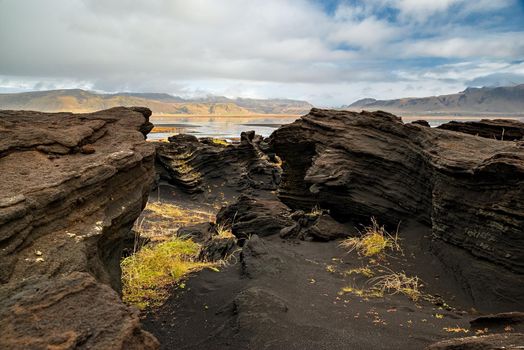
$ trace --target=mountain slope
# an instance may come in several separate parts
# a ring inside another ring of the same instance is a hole
[[[376,110],[378,109],[396,113],[437,114],[447,113],[462,114],[524,114],[524,84],[510,87],[497,87],[469,88],[459,93],[454,94],[428,97],[422,98],[406,98],[390,100],[385,100],[363,99],[343,108],[354,110],[359,109]]]
[[[78,89],[70,89],[7,94],[0,94],[0,109],[27,110],[35,110],[49,112],[65,111],[80,112],[89,112],[119,106],[142,106],[150,108],[156,114],[183,114],[206,115],[234,115],[263,114],[306,114],[313,106],[305,101],[274,99],[263,100],[253,99],[231,99],[219,96],[215,96],[190,100],[167,94],[155,93],[130,93],[100,94]]]

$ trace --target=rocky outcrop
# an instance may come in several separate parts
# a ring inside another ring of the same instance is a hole
[[[308,115],[275,131],[269,139],[270,147],[283,159],[283,172],[279,195],[280,199],[293,209],[310,209],[317,205],[330,211],[331,215],[339,221],[362,223],[374,216],[394,227],[402,220],[416,220],[431,227],[436,241],[435,248],[469,291],[479,306],[487,310],[496,309],[497,305],[512,303],[523,305],[524,271],[524,143],[506,142],[412,124],[403,124],[400,118],[385,112],[354,112],[313,109]],[[484,278],[497,278],[497,283],[486,286]],[[475,264],[476,269],[470,269],[465,261]]]
[[[465,121],[467,122],[452,121],[438,126],[439,129],[451,130],[454,131],[478,136],[486,138],[510,141],[524,140],[524,123],[516,120],[506,119],[498,119],[492,120],[484,119],[479,121]]]
[[[231,227],[232,232],[237,238],[244,239],[250,237],[251,235],[266,236],[277,234],[284,228],[295,224],[291,217],[291,210],[281,202],[275,199],[258,199],[242,194],[236,202],[228,206],[222,208],[217,215],[216,219],[217,223],[226,226]]]
[[[190,135],[177,135],[169,138],[170,143],[157,143],[157,167],[161,179],[165,180],[190,194],[211,193],[211,189],[220,188],[227,197],[229,192],[240,193],[260,193],[260,190],[271,191],[276,190],[279,182],[281,171],[277,160],[265,154],[260,148],[263,138],[252,132],[244,132],[241,136],[241,142],[237,144],[228,144],[224,142],[211,139],[199,139]]]
[[[152,335],[141,330],[137,313],[120,302],[118,294],[121,288],[119,262],[132,226],[145,204],[154,176],[154,146],[144,142],[144,136],[151,128],[148,118],[151,112],[143,108],[115,108],[90,114],[57,113],[53,114],[23,111],[0,111],[0,171],[2,175],[0,202],[0,349],[67,349],[78,348],[101,349],[155,349],[159,344]]]
[[[454,339],[442,341],[434,344],[428,347],[427,350],[497,350],[502,349],[513,350],[522,349],[524,342],[524,334],[520,333],[515,333],[511,334],[495,334],[483,336],[476,336]]]

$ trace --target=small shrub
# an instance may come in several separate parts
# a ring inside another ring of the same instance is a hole
[[[381,254],[387,250],[398,251],[402,252],[399,242],[398,232],[392,235],[386,231],[384,226],[380,226],[374,216],[371,220],[371,225],[364,228],[364,231],[360,233],[360,237],[351,237],[342,241],[341,246],[348,249],[351,251],[356,250],[360,256],[361,255],[369,257]]]

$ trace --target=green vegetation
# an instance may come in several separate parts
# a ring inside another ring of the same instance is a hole
[[[201,248],[198,244],[190,240],[175,237],[164,242],[154,245],[146,246],[132,255],[123,259],[121,263],[122,270],[123,292],[123,300],[127,303],[134,305],[140,309],[150,306],[156,306],[162,303],[167,297],[166,287],[181,280],[185,276],[192,272],[208,267],[213,265],[209,263],[195,261]]]

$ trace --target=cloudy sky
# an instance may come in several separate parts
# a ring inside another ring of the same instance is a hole
[[[125,91],[148,92],[166,92],[187,97],[210,94],[262,98],[282,97],[304,99],[320,106],[339,106],[364,97],[387,98],[431,95],[457,92],[468,86],[524,83],[524,0],[193,0],[0,0],[0,92],[8,92],[65,88],[81,88],[107,92]]]

